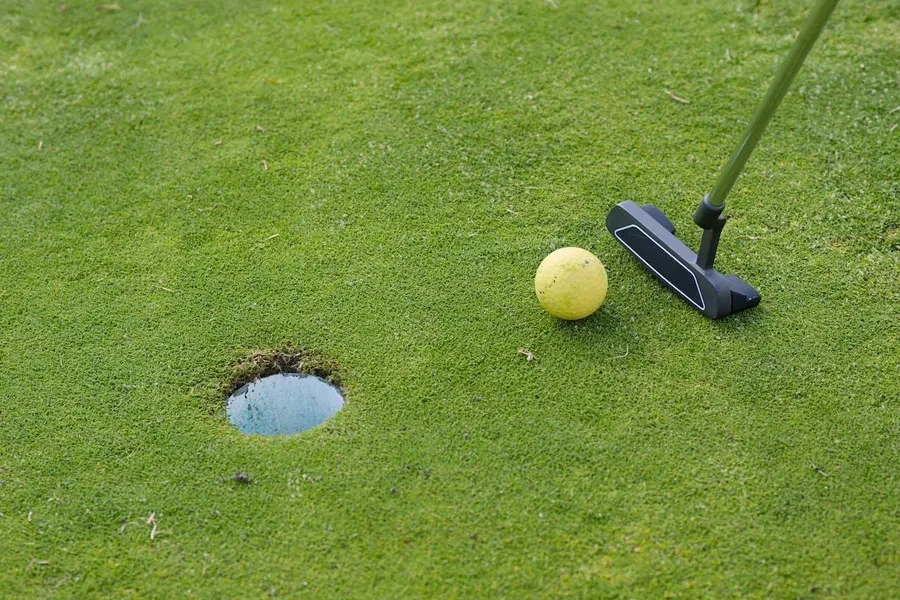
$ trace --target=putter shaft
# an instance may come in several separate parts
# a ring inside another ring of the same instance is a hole
[[[808,54],[821,32],[839,0],[819,0],[812,10],[787,56],[781,64],[775,78],[755,113],[734,154],[729,162],[724,165],[711,191],[706,199],[713,206],[722,206],[744,166]]]

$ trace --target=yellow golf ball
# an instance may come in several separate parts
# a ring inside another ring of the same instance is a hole
[[[540,263],[535,276],[535,291],[541,305],[550,314],[560,319],[575,320],[584,318],[595,312],[605,300],[608,284],[607,273],[604,266],[596,256],[584,249],[573,247],[557,249],[550,254]]]

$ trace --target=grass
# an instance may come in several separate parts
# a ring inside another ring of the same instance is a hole
[[[717,323],[704,320],[649,278],[603,230],[605,211],[624,198],[659,204],[693,245],[700,237],[689,216],[729,153],[809,8],[809,2],[472,0],[373,3],[360,1],[125,1],[98,11],[96,2],[5,0],[0,15],[0,586],[12,597],[317,597],[890,598],[900,577],[900,145],[898,141],[899,3],[843,1],[733,192],[719,264],[762,290],[761,307]],[[225,421],[222,388],[252,353],[299,348],[337,366],[349,405],[327,426],[284,440],[243,438]],[[608,301],[594,317],[571,325],[542,313],[532,291],[532,272],[546,253],[565,244],[586,247],[602,258],[611,276]]]

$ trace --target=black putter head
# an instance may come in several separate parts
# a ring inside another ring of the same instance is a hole
[[[676,237],[674,226],[659,209],[652,205],[640,206],[630,200],[614,206],[607,217],[606,226],[612,234],[648,271],[690,305],[709,318],[716,319],[758,305],[761,297],[755,288],[735,275],[723,275],[712,267],[720,232],[725,222],[720,213],[723,207],[711,207],[705,200],[694,219],[705,229],[699,257]]]

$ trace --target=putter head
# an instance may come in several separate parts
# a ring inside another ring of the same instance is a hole
[[[712,268],[702,268],[697,261],[697,254],[676,237],[674,226],[659,209],[652,205],[640,206],[630,200],[614,206],[607,217],[606,226],[616,240],[624,246],[651,274],[694,308],[709,318],[716,319],[757,305],[760,301],[760,295],[756,289],[735,275],[724,275]]]

